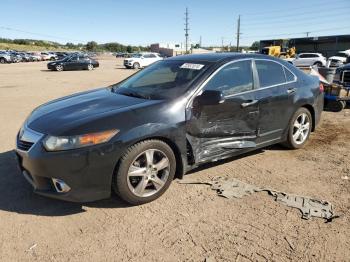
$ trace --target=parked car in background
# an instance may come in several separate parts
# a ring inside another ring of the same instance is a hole
[[[22,62],[22,56],[20,54],[15,51],[10,51],[9,54],[11,55],[11,59],[13,63],[17,63]]]
[[[11,63],[12,63],[12,58],[10,54],[6,52],[0,51],[0,64]]]
[[[323,88],[320,84],[318,77],[307,75],[290,64],[279,59],[263,55],[222,53],[213,53],[173,57],[153,64],[121,82],[106,88],[97,89],[55,100],[36,108],[25,121],[17,136],[17,154],[19,166],[27,180],[33,185],[34,191],[45,196],[79,202],[93,201],[110,197],[112,190],[128,203],[135,205],[153,201],[165,192],[174,178],[182,178],[186,172],[202,164],[228,158],[274,144],[281,143],[292,149],[302,148],[308,140],[311,133],[319,123],[323,106]]]
[[[338,66],[346,63],[347,60],[350,56],[350,49],[347,50],[338,52],[335,56],[332,56],[328,58],[328,59],[330,66]]]
[[[311,66],[315,65],[319,67],[324,66],[326,66],[327,59],[321,54],[319,53],[301,53],[297,55],[294,60],[292,60],[293,65],[298,66]]]
[[[55,54],[47,52],[41,52],[41,56],[43,61],[47,61],[49,60],[53,61],[56,60],[57,56]]]
[[[80,55],[75,55],[67,56],[66,58],[52,62],[47,63],[47,68],[51,70],[59,71],[70,70],[82,70],[86,69],[88,70],[92,70],[95,68],[99,67],[99,62],[87,56],[79,54]]]
[[[57,58],[55,59],[57,60],[61,60],[66,57],[70,55],[69,54],[65,52],[56,52],[55,54]]]
[[[131,57],[124,60],[124,66],[127,68],[131,68],[138,69],[149,65],[157,61],[163,60],[163,58],[158,55],[160,54],[154,53],[135,53],[137,54],[133,54]]]
[[[42,61],[42,57],[40,53],[36,52],[31,52],[30,54],[33,61]]]
[[[18,53],[21,57],[22,58],[22,62],[29,62],[33,61],[31,59],[31,57],[28,53],[24,52],[18,52]]]
[[[334,76],[333,82],[343,85],[345,87],[350,88],[350,64],[346,64],[346,65],[340,67],[336,69],[336,72]]]

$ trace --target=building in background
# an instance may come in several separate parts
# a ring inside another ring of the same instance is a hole
[[[284,39],[262,40],[260,42],[260,53],[264,47],[273,46],[280,46],[286,48],[295,47],[297,53],[313,52],[314,53],[322,53],[326,57],[334,56],[337,52],[345,50],[350,49],[350,35],[338,35],[336,36],[330,36],[310,37],[298,38]]]
[[[185,46],[181,43],[156,43],[150,45],[151,52],[159,53],[160,54],[169,57],[173,56],[182,55],[186,53]],[[203,48],[191,48],[190,52],[194,54],[205,53],[209,53],[213,52],[212,50],[208,50]]]

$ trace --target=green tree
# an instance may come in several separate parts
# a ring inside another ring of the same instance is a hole
[[[96,50],[98,46],[98,45],[95,41],[91,41],[87,43],[86,46],[86,50],[91,51],[96,51]]]
[[[254,41],[250,48],[252,50],[259,50],[260,44],[260,42],[259,41],[255,41],[255,43]]]
[[[132,53],[133,49],[132,46],[128,45],[126,49],[126,50],[128,53]]]

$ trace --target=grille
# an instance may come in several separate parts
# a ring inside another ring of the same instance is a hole
[[[343,74],[343,82],[346,83],[350,83],[350,71],[344,71]]]
[[[32,147],[34,143],[21,140],[17,139],[17,147],[18,149],[23,151],[27,151]]]

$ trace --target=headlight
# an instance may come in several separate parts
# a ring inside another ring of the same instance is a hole
[[[74,136],[57,137],[53,136],[48,136],[43,142],[44,146],[47,151],[54,151],[69,150],[88,146],[95,145],[107,142],[115,135],[120,131],[118,130],[111,130],[107,131],[100,132]]]

